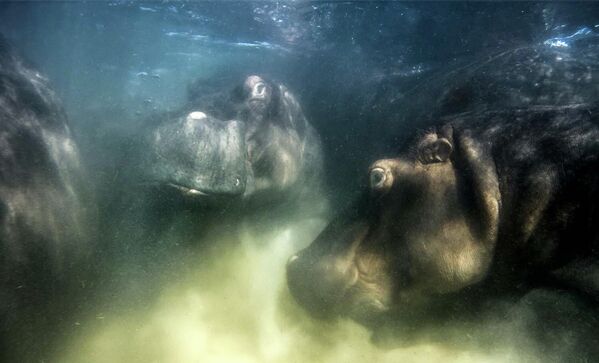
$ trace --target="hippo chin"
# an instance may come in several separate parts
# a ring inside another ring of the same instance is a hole
[[[526,104],[522,98],[516,108],[505,108],[506,99],[464,97],[447,92],[431,113],[439,119],[432,131],[418,138],[397,158],[377,160],[369,169],[369,186],[360,199],[332,221],[312,244],[289,260],[287,274],[289,289],[298,302],[311,313],[319,317],[348,316],[370,326],[392,316],[400,321],[413,320],[436,314],[452,315],[456,306],[467,311],[477,302],[493,297],[521,295],[540,287],[555,286],[582,293],[592,299],[599,298],[598,265],[599,215],[596,203],[599,193],[599,120],[596,99],[575,97],[569,105],[564,99],[569,94],[560,91],[560,105]],[[568,74],[565,78],[550,80],[566,84],[559,90],[574,90],[567,83],[583,82],[572,72],[599,74],[594,63],[582,68],[557,63],[555,54],[534,51],[536,56],[521,77],[557,77]],[[491,94],[482,84],[475,82],[479,68],[474,67],[470,74],[454,74],[455,90]],[[493,61],[499,64],[511,64],[516,53],[506,53]],[[493,86],[507,92],[511,79],[498,78]],[[540,101],[557,98],[548,87],[546,96],[538,95]],[[597,96],[597,85],[587,84]],[[556,72],[546,72],[553,66]],[[588,89],[585,96],[594,95]]]

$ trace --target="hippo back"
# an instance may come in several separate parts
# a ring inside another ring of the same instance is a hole
[[[16,324],[27,329],[28,324],[48,320],[42,315],[43,307],[54,303],[73,286],[84,287],[89,269],[83,268],[92,249],[89,217],[92,211],[84,202],[91,196],[85,195],[84,174],[77,148],[68,125],[66,115],[56,95],[48,86],[48,80],[35,70],[28,66],[13,52],[4,39],[0,38],[0,254],[2,258],[0,268],[0,326],[3,342],[6,331],[14,329]],[[7,354],[11,350],[1,348]]]

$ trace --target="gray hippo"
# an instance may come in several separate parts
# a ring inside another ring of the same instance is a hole
[[[237,116],[246,123],[247,128],[245,138],[251,177],[251,183],[245,195],[278,193],[291,194],[295,196],[308,194],[320,189],[323,164],[320,138],[305,117],[299,104],[295,97],[285,86],[266,81],[258,76],[250,76],[245,81],[243,87],[243,104]]]
[[[234,87],[221,84],[207,90],[204,82],[193,87],[189,102],[179,110],[158,115],[145,121],[127,141],[129,152],[113,183],[117,200],[106,208],[103,223],[110,232],[104,245],[110,260],[127,269],[127,281],[149,281],[148,271],[153,271],[156,278],[164,278],[157,265],[173,266],[192,249],[203,249],[211,239],[207,235],[230,236],[233,241],[241,225],[255,231],[284,225],[288,222],[319,217],[326,211],[326,203],[321,193],[323,161],[320,138],[307,120],[293,95],[285,86],[251,75]]]
[[[227,101],[215,108],[214,95],[188,107],[183,112],[165,119],[150,127],[142,147],[139,178],[149,183],[172,189],[188,199],[194,199],[199,202],[216,199],[230,198],[243,200],[243,204],[257,206],[302,200],[320,190],[323,164],[320,138],[304,116],[301,107],[292,93],[283,85],[269,82],[258,76],[249,76],[241,86],[237,87],[229,94],[217,94]],[[217,117],[231,117],[227,120],[222,120]]]
[[[50,346],[51,336],[41,339],[34,332],[46,329],[58,334],[57,324],[59,320],[68,322],[76,295],[88,285],[90,257],[93,249],[90,221],[94,207],[85,202],[91,200],[77,146],[73,139],[66,115],[56,94],[52,91],[46,78],[16,55],[4,39],[0,37],[0,294],[0,361],[20,361],[32,359]]]
[[[505,52],[453,72],[438,81],[442,89],[434,92],[430,83],[422,87],[430,97],[428,109],[417,110],[426,120],[413,120],[430,126],[427,132],[417,134],[397,157],[378,160],[368,169],[368,184],[359,200],[337,216],[311,245],[290,258],[287,269],[289,289],[298,302],[316,317],[348,316],[376,330],[383,326],[392,326],[403,343],[424,330],[430,335],[442,330],[443,322],[460,316],[470,318],[494,299],[513,299],[515,306],[526,306],[528,319],[516,318],[529,324],[530,334],[538,338],[538,351],[556,355],[552,359],[567,359],[572,352],[595,358],[599,325],[597,318],[599,291],[599,210],[596,205],[599,195],[599,98],[597,48],[593,46],[565,51],[542,45]],[[531,340],[522,339],[518,344],[530,344]],[[440,339],[450,340],[450,333]]]

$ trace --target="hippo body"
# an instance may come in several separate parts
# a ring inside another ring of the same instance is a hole
[[[56,316],[51,313],[50,307],[61,311],[61,319],[67,321],[71,311],[64,305],[75,301],[76,291],[82,291],[89,276],[90,254],[92,250],[90,221],[93,209],[86,201],[91,199],[85,184],[85,174],[81,164],[77,146],[73,140],[66,115],[56,94],[50,89],[48,80],[22,60],[11,48],[4,39],[0,37],[0,292],[0,361],[10,361],[32,357],[44,350],[52,339],[34,340],[33,331],[43,326],[56,331]]]
[[[318,317],[348,316],[376,330],[383,325],[403,331],[403,340],[431,323],[470,314],[495,299],[513,298],[517,301],[539,289],[570,292],[586,306],[570,316],[585,316],[572,331],[560,325],[549,346],[559,343],[556,337],[570,336],[570,346],[560,352],[575,351],[578,337],[588,342],[590,332],[599,332],[599,322],[594,318],[599,296],[599,210],[596,206],[599,190],[599,118],[597,104],[598,86],[590,81],[599,69],[586,52],[566,54],[541,47],[530,47],[504,53],[440,80],[443,89],[432,92],[430,84],[423,86],[424,93],[431,96],[428,108],[410,112],[423,116],[419,123],[429,128],[429,132],[416,136],[397,158],[377,160],[369,169],[369,184],[361,198],[333,221],[310,246],[290,259],[287,274],[290,291],[301,305]],[[538,332],[551,325],[551,320],[538,318],[532,325]],[[561,306],[541,293],[540,306]],[[587,352],[595,345],[585,344]]]

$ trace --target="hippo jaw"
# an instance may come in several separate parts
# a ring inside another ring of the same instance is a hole
[[[308,312],[318,318],[329,319],[338,316],[347,316],[366,325],[372,320],[389,310],[392,290],[391,283],[380,270],[388,262],[374,254],[360,253],[359,251],[369,231],[366,218],[347,222],[344,219],[358,211],[359,207],[354,205],[327,227],[311,245],[290,258],[287,264],[287,280],[291,294]]]
[[[288,262],[287,279],[291,294],[311,315],[321,319],[329,319],[339,316],[348,317],[367,326],[377,321],[378,318],[390,310],[391,302],[390,296],[392,291],[384,279],[378,280],[367,273],[361,272],[356,261],[350,261],[344,274],[339,270],[335,276],[323,274],[317,283],[306,284],[301,267],[294,265],[295,259],[301,258],[296,255]],[[328,266],[324,263],[319,269],[323,271],[336,269],[332,261]]]

